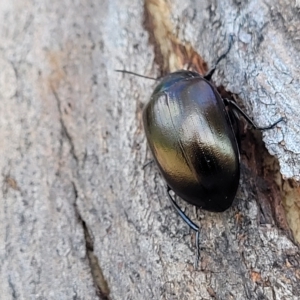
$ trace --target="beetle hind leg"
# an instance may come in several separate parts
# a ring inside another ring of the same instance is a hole
[[[190,228],[196,232],[196,248],[197,250],[195,262],[195,269],[197,268],[200,255],[199,240],[199,226],[198,226],[193,222],[190,219],[181,209],[178,205],[173,198],[170,193],[171,190],[169,186],[168,185],[167,190],[168,196],[171,203],[174,208],[179,215],[183,220]]]

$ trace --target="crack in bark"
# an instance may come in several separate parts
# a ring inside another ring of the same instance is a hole
[[[101,268],[99,264],[98,259],[94,253],[94,249],[93,240],[89,232],[87,225],[82,216],[78,208],[77,203],[78,195],[78,191],[75,181],[71,181],[75,196],[74,207],[76,216],[81,225],[83,229],[86,249],[86,254],[88,259],[90,270],[96,291],[97,296],[102,300],[110,300],[109,294],[110,292],[108,285],[103,275]],[[71,135],[68,130],[64,120],[61,105],[61,100],[58,95],[55,89],[51,87],[54,96],[56,100],[59,114],[59,119],[62,129],[62,133],[66,138],[70,146],[70,152],[76,163],[77,168],[79,160],[76,154],[73,139]]]
[[[10,287],[12,291],[12,295],[11,295],[13,299],[18,299],[18,298],[15,287],[14,286],[14,285],[11,280],[11,279],[10,275],[8,278],[8,282],[9,286]]]
[[[105,279],[102,271],[97,257],[94,253],[94,244],[93,239],[90,234],[86,223],[81,215],[79,210],[75,201],[74,205],[75,213],[78,219],[82,226],[84,233],[86,252],[94,284],[96,288],[96,292],[100,300],[110,300],[109,294],[110,292],[107,281]],[[75,199],[79,198],[78,197],[78,193],[76,185],[73,181],[72,183],[75,195]]]
[[[69,143],[71,148],[70,149],[71,154],[75,160],[77,165],[78,165],[78,161],[79,161],[75,151],[75,148],[72,137],[67,128],[63,119],[63,115],[61,107],[61,101],[56,91],[53,87],[51,87],[52,91],[53,94],[57,102],[57,105],[59,113],[59,119],[62,129],[63,134],[65,135]]]
[[[174,33],[174,25],[171,20],[171,7],[166,1],[156,0],[146,0],[144,3],[144,20],[143,25],[149,36],[149,42],[154,48],[154,61],[159,67],[161,72],[161,76],[163,76],[170,72],[181,69],[186,68],[196,71],[201,74],[206,74],[208,69],[206,63],[193,47],[190,43],[181,41]]]

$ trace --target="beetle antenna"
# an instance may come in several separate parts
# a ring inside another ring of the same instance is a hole
[[[194,264],[195,269],[197,268],[200,255],[199,242],[199,227],[193,222],[190,219],[181,209],[170,194],[170,190],[171,190],[169,186],[167,186],[167,191],[169,199],[171,202],[174,208],[179,215],[183,220],[190,228],[196,232],[196,246],[197,252],[195,262],[195,266]]]
[[[212,76],[213,75],[215,71],[217,66],[221,60],[225,58],[229,52],[232,46],[233,42],[233,34],[230,34],[229,41],[229,45],[226,51],[226,52],[223,53],[218,59],[213,68],[208,71],[208,73],[203,77],[207,80],[210,81]]]
[[[143,75],[133,72],[125,70],[114,70],[117,72],[128,74],[133,75],[144,78],[153,80],[157,81],[155,80],[159,80],[159,78],[156,78]]]

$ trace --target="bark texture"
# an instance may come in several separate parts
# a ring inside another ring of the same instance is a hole
[[[224,213],[218,214],[197,210],[177,199],[187,213],[201,228],[201,257],[198,269],[194,270],[194,236],[173,210],[167,199],[164,182],[155,166],[142,167],[151,157],[146,144],[141,121],[142,109],[156,84],[152,81],[117,73],[114,69],[124,69],[154,77],[183,66],[191,60],[201,71],[214,64],[219,55],[227,48],[229,35],[233,33],[235,41],[229,54],[220,64],[213,78],[215,82],[236,95],[254,120],[261,126],[269,124],[281,117],[287,118],[274,129],[263,133],[263,140],[269,152],[279,160],[281,174],[287,178],[299,179],[300,156],[299,99],[300,30],[299,3],[285,0],[247,1],[160,1],[148,0],[56,1],[15,0],[0,2],[0,256],[0,299],[260,299],[300,299],[299,248],[291,237],[282,212],[280,190],[265,176],[261,155],[243,155],[241,185],[233,207]],[[256,153],[260,153],[254,145],[243,141],[242,145]]]

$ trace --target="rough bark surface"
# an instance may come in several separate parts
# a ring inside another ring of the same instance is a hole
[[[271,195],[269,182],[250,168],[247,161],[242,162],[241,186],[232,208],[221,215],[198,210],[178,200],[188,214],[201,228],[201,256],[198,269],[194,270],[194,236],[175,213],[167,200],[164,182],[154,164],[143,170],[141,166],[151,158],[143,132],[141,119],[142,109],[155,85],[152,81],[117,73],[114,69],[124,69],[155,77],[171,67],[162,57],[159,61],[153,25],[144,24],[150,5],[169,9],[163,18],[178,41],[189,44],[211,66],[228,45],[228,35],[234,34],[235,42],[226,59],[220,63],[213,80],[238,96],[249,113],[259,125],[271,124],[281,115],[287,121],[262,134],[268,151],[279,159],[281,173],[286,177],[299,180],[300,153],[299,102],[300,78],[299,35],[300,30],[299,4],[285,0],[247,1],[150,1],[115,0],[99,1],[44,1],[16,0],[0,2],[0,201],[0,299],[300,299],[299,248],[291,239],[287,229],[276,218],[269,202],[263,200]]]

